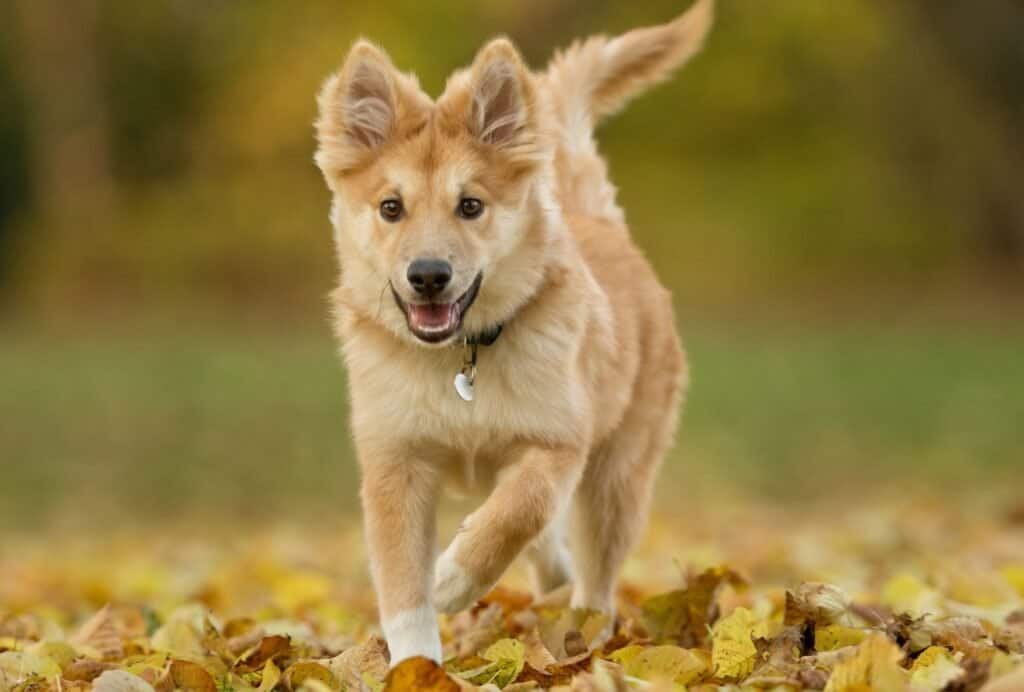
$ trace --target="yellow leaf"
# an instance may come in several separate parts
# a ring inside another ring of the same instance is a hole
[[[66,667],[73,661],[78,658],[78,654],[73,647],[64,642],[40,642],[30,647],[28,650],[35,654],[48,658],[53,661],[62,669]]]
[[[833,624],[835,625],[815,626],[815,650],[819,652],[835,650],[847,646],[860,644],[868,635],[864,630]]]
[[[626,675],[650,681],[669,681],[684,685],[691,683],[707,671],[708,667],[706,660],[694,651],[671,645],[645,647],[633,645],[614,652],[609,658],[613,661],[621,664]]]
[[[263,668],[258,692],[270,692],[280,682],[281,676],[281,671],[272,660],[267,660]]]
[[[903,690],[906,684],[907,674],[899,664],[903,657],[901,650],[883,634],[873,634],[862,643],[853,657],[837,664],[829,678],[824,692],[851,692],[896,691]]]
[[[31,676],[40,676],[51,680],[60,675],[62,669],[55,661],[46,656],[25,651],[7,651],[0,654],[0,680],[19,682]]]
[[[911,667],[910,676],[910,686],[911,692],[941,692],[948,684],[961,678],[965,671],[944,647],[932,646],[922,652]]]
[[[184,660],[199,661],[205,657],[206,651],[202,644],[201,635],[190,623],[183,619],[173,619],[162,626],[154,633],[151,639],[152,648],[157,651],[167,653],[176,658]]]
[[[479,655],[489,663],[473,669],[459,672],[458,677],[478,685],[485,685],[490,684],[502,688],[514,682],[524,668],[526,659],[526,653],[524,644],[518,640],[506,638],[495,642]]]
[[[718,621],[712,631],[712,660],[715,676],[737,680],[747,677],[753,670],[757,653],[753,640],[758,621],[750,611],[744,608],[736,608],[729,616]]]
[[[891,578],[883,587],[881,593],[881,602],[897,613],[907,613],[914,617],[919,617],[926,614],[939,615],[945,614],[941,598],[938,592],[930,587],[915,576],[908,574],[903,574]]]

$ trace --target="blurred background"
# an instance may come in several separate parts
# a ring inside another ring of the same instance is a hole
[[[337,518],[356,511],[356,476],[348,435],[344,377],[328,325],[326,302],[336,271],[327,216],[329,196],[312,162],[314,94],[358,35],[377,41],[433,95],[488,37],[507,33],[536,68],[572,38],[667,21],[684,8],[681,2],[399,0],[379,3],[174,0],[16,0],[0,4],[0,272],[0,526],[26,530],[147,522],[186,516],[224,516],[236,521]],[[663,509],[710,497],[756,496],[788,504],[915,488],[956,502],[984,485],[1013,494],[1024,478],[1024,7],[1017,0],[850,2],[721,0],[718,22],[704,51],[676,79],[637,101],[599,134],[635,235],[676,297],[678,320],[692,360],[693,382],[680,436],[657,489]]]

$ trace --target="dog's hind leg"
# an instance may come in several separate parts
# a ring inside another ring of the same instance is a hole
[[[572,607],[594,609],[613,615],[615,590],[619,570],[645,524],[655,476],[674,433],[681,399],[679,376],[682,370],[682,356],[677,351],[679,357],[668,361],[668,366],[638,382],[633,401],[618,429],[598,448],[593,451],[574,499],[574,512],[570,542],[576,578],[572,600]]]
[[[571,559],[566,540],[567,511],[563,511],[548,526],[523,552],[527,562],[532,589],[536,597],[542,596],[571,581],[573,573]]]

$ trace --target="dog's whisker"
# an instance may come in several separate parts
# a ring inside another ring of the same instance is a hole
[[[390,278],[385,283],[381,290],[379,295],[376,319],[379,319],[381,316],[383,304],[383,297],[387,290],[391,285]]]

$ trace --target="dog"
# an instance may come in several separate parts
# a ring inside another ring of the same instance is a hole
[[[422,91],[414,75],[398,72],[385,52],[363,39],[354,44],[339,72],[328,78],[318,96],[316,161],[332,194],[331,219],[341,275],[331,301],[340,348],[349,376],[352,433],[361,471],[361,497],[371,571],[392,666],[411,656],[443,657],[436,613],[457,613],[488,593],[518,554],[525,554],[534,590],[540,594],[572,581],[571,606],[613,614],[617,572],[643,526],[657,469],[673,438],[689,370],[675,329],[672,299],[632,240],[593,136],[596,125],[698,52],[712,23],[713,0],[700,0],[674,21],[611,38],[596,36],[557,54],[544,71],[532,72],[506,37],[492,40],[477,53],[471,67],[454,72],[436,102]],[[439,491],[450,483],[489,493],[437,557],[435,515]]]

